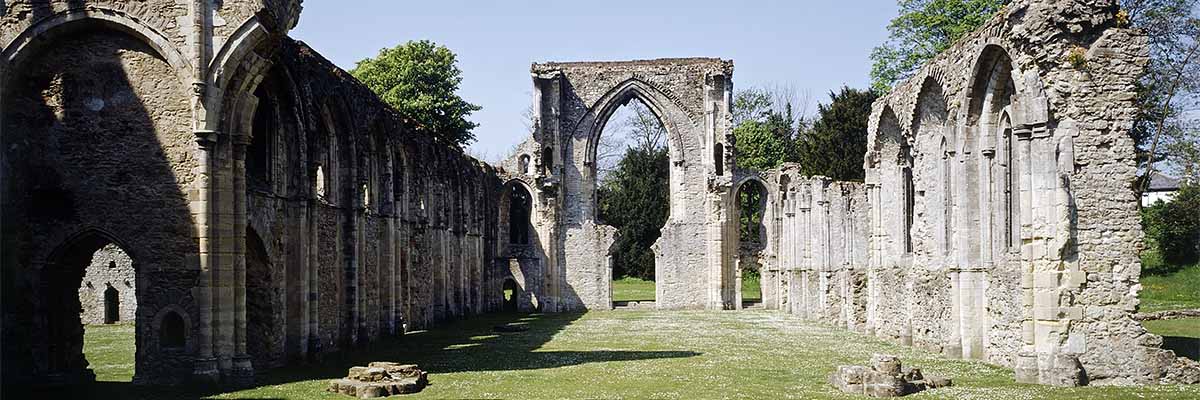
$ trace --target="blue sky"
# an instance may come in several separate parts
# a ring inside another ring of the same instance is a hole
[[[416,39],[430,39],[456,52],[464,77],[460,93],[466,100],[484,107],[470,118],[482,125],[475,129],[477,140],[471,151],[485,159],[495,158],[528,136],[522,114],[531,101],[530,63],[542,61],[580,61],[642,59],[672,57],[716,57],[735,60],[734,87],[787,85],[812,94],[814,101],[826,102],[827,92],[844,84],[854,87],[867,87],[870,50],[886,38],[886,23],[897,13],[894,0],[776,1],[640,0],[570,1],[490,1],[308,0],[293,37],[304,41],[341,67],[350,70],[359,59],[375,56],[381,48]]]

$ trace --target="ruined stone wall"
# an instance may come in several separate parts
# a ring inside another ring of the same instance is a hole
[[[1128,134],[1136,114],[1134,85],[1147,63],[1144,35],[1119,25],[1115,1],[1016,1],[973,34],[956,43],[875,104],[872,115],[866,184],[871,206],[867,328],[876,335],[955,356],[975,358],[1015,368],[1018,381],[1062,385],[1200,381],[1200,366],[1157,348],[1160,341],[1129,317],[1137,308],[1140,230],[1136,199],[1131,188],[1135,175],[1134,144]]]
[[[132,259],[116,245],[111,244],[102,248],[93,255],[91,262],[87,267],[79,291],[79,297],[82,308],[80,319],[83,324],[102,324],[118,322],[134,322],[137,301],[136,292],[136,277]],[[113,299],[117,300],[116,315],[106,315],[108,303]],[[109,287],[113,290],[116,296],[109,296]]]
[[[490,287],[495,278],[497,207],[501,186],[496,171],[456,150],[410,133],[404,120],[358,82],[301,43],[284,40],[276,66],[266,75],[257,92],[260,124],[253,124],[246,156],[251,158],[257,145],[269,146],[271,156],[266,171],[256,171],[248,157],[246,176],[268,176],[263,183],[248,179],[247,201],[248,237],[258,235],[264,244],[269,273],[262,276],[269,295],[257,300],[248,296],[247,303],[267,302],[275,317],[260,326],[260,331],[279,333],[262,349],[266,367],[281,365],[283,360],[308,357],[310,353],[334,351],[414,329],[425,329],[438,322],[498,310],[502,302],[500,286]],[[247,274],[247,288],[254,286]]]
[[[188,357],[158,347],[157,324],[160,316],[173,311],[188,319],[196,311],[192,291],[198,267],[187,193],[197,185],[194,143],[189,127],[188,88],[179,82],[171,65],[145,43],[128,34],[110,31],[79,31],[59,36],[54,45],[30,50],[21,61],[22,69],[7,72],[0,110],[0,131],[6,144],[3,157],[3,195],[4,345],[5,373],[17,376],[83,368],[83,356],[66,350],[83,343],[78,304],[57,304],[55,299],[78,298],[77,294],[94,251],[114,243],[135,257],[141,272],[133,283],[138,294],[137,331],[143,345],[136,357],[141,377],[150,379],[185,374],[191,369]],[[36,334],[53,328],[60,336]],[[52,310],[53,314],[40,313],[36,310]]]
[[[144,1],[10,1],[0,5],[0,132],[6,145],[0,159],[3,207],[3,353],[5,382],[32,380],[84,381],[93,379],[83,355],[80,292],[93,277],[85,273],[95,251],[113,244],[128,252],[136,298],[136,382],[173,383],[185,381],[247,383],[256,371],[308,359],[442,321],[499,309],[501,293],[486,286],[508,275],[494,270],[500,181],[495,171],[450,145],[411,133],[412,122],[394,112],[348,74],[285,35],[296,22],[300,1]]]
[[[860,183],[838,182],[822,177],[808,177],[800,174],[799,164],[785,164],[777,169],[767,172],[769,216],[769,255],[763,280],[765,307],[798,315],[806,319],[830,321],[859,332],[865,332],[867,315],[866,283],[868,211],[865,186]]]
[[[875,103],[871,119],[865,185],[794,176],[794,165],[763,173],[772,185],[770,202],[777,213],[772,241],[764,253],[770,268],[784,272],[763,282],[766,305],[951,356],[980,359],[1016,369],[1017,381],[1058,385],[1199,382],[1200,365],[1159,348],[1162,339],[1145,331],[1131,316],[1137,306],[1140,229],[1132,183],[1135,178],[1134,144],[1127,133],[1136,114],[1134,84],[1146,66],[1146,39],[1137,31],[1118,25],[1116,3],[1019,1],[939,56]]]
[[[731,286],[735,253],[727,240],[728,212],[732,174],[732,151],[728,110],[731,91],[732,63],[716,59],[665,59],[644,61],[533,64],[535,92],[535,131],[531,140],[539,150],[532,157],[537,167],[534,177],[537,202],[543,209],[536,224],[547,259],[545,299],[549,311],[611,308],[611,269],[609,252],[616,229],[596,220],[596,146],[605,123],[616,109],[635,97],[654,111],[668,132],[671,214],[656,245],[656,306],[663,309],[698,308],[733,308],[734,292]]]

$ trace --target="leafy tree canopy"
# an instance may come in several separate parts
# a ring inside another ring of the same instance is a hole
[[[1142,211],[1144,227],[1151,246],[1157,250],[1165,263],[1163,270],[1154,272],[1173,272],[1182,266],[1194,264],[1200,260],[1200,185],[1184,185],[1171,202],[1159,201]]]
[[[744,122],[733,130],[738,166],[742,168],[761,170],[767,170],[779,166],[781,163],[794,160],[794,155],[792,137],[792,129],[786,116],[775,113],[770,113],[764,121],[750,120]]]
[[[456,55],[445,47],[426,40],[408,42],[389,49],[382,49],[377,57],[361,60],[350,73],[403,115],[414,120],[418,124],[413,128],[416,133],[431,136],[450,144],[464,146],[474,141],[473,129],[478,125],[465,118],[481,108],[462,99],[457,93],[462,80],[461,71],[456,65]]]
[[[888,24],[889,37],[887,41],[873,50],[870,56],[873,63],[871,72],[872,88],[881,92],[887,92],[897,83],[905,79],[931,59],[966,34],[975,30],[999,11],[1009,0],[898,0],[899,15]]]

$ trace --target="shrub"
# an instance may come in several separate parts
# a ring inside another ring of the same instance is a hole
[[[1143,225],[1147,237],[1148,251],[1156,252],[1161,259],[1161,271],[1147,271],[1154,273],[1172,272],[1183,266],[1193,264],[1200,260],[1200,186],[1189,185],[1182,188],[1171,202],[1157,202],[1153,205],[1144,209],[1142,213]]]

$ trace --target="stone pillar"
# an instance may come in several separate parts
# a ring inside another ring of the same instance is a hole
[[[342,336],[341,341],[352,346],[358,345],[359,329],[361,323],[360,304],[361,289],[359,272],[360,254],[359,248],[361,240],[361,219],[364,209],[362,192],[362,182],[359,178],[358,164],[357,160],[358,154],[352,145],[349,153],[353,155],[348,162],[349,173],[344,185],[338,188],[350,194],[349,204],[345,205],[349,212],[342,217],[348,219],[346,230],[338,230],[344,236],[342,246],[338,248],[343,257],[343,279],[345,295],[343,307],[345,312],[344,326],[341,330]]]
[[[949,291],[951,300],[950,334],[943,348],[943,354],[948,357],[955,358],[961,358],[963,349],[963,328],[961,323],[963,312],[963,308],[962,299],[960,295],[961,289],[960,279],[961,275],[960,270],[956,267],[951,267],[947,272],[950,283]]]
[[[799,193],[803,196],[800,200],[799,207],[800,216],[796,222],[800,227],[802,231],[800,242],[800,258],[799,262],[801,285],[801,314],[806,319],[812,319],[812,289],[810,285],[811,272],[813,268],[812,254],[813,240],[811,217],[811,185],[804,185]]]
[[[304,300],[307,319],[307,325],[304,332],[307,337],[302,354],[306,359],[311,361],[319,359],[322,343],[319,327],[319,271],[321,266],[319,257],[321,245],[319,232],[321,205],[315,194],[310,192],[309,205],[306,209],[306,232],[308,236],[307,257],[309,266],[306,270]],[[310,170],[315,175],[320,164],[314,163]]]
[[[229,283],[231,285],[233,314],[233,350],[232,369],[230,373],[231,382],[238,385],[253,383],[254,371],[250,357],[246,351],[247,322],[246,317],[246,229],[247,218],[245,164],[246,151],[251,139],[248,135],[233,135],[233,161],[231,165],[232,199],[231,231],[228,237],[232,238],[232,271],[229,271],[232,279]]]
[[[1022,312],[1021,337],[1021,349],[1015,361],[1014,371],[1017,382],[1034,384],[1038,383],[1037,353],[1035,336],[1036,324],[1034,317],[1035,299],[1034,272],[1034,263],[1030,260],[1031,250],[1032,208],[1031,141],[1031,129],[1014,129],[1018,145],[1016,151],[1018,158],[1017,162],[1021,162],[1019,181],[1019,190],[1021,204],[1019,208],[1025,212],[1020,213],[1021,239],[1021,254],[1020,261]]]
[[[196,300],[198,313],[196,319],[195,358],[193,368],[193,379],[199,383],[214,384],[220,381],[220,372],[214,350],[214,276],[216,265],[216,222],[215,173],[217,158],[215,154],[219,132],[208,130],[195,130],[197,145],[196,158],[199,169],[195,185],[189,193],[189,206],[196,228],[193,233],[198,244],[198,262],[200,271],[197,284],[193,291],[193,295]]]

